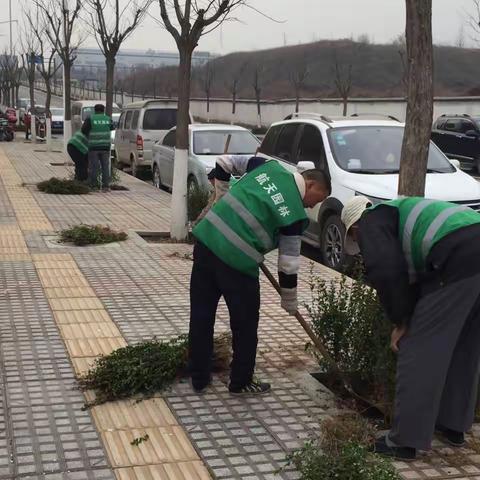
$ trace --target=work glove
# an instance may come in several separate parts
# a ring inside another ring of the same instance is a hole
[[[281,288],[281,307],[288,313],[292,315],[296,313],[298,309],[297,288]]]

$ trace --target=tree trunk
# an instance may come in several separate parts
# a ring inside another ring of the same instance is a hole
[[[258,91],[256,94],[257,112],[257,127],[260,128],[261,128],[261,103],[260,94]]]
[[[235,90],[232,94],[232,114],[235,115],[236,113],[236,92]]]
[[[348,112],[348,97],[343,97],[343,117],[346,117]]]
[[[183,45],[179,47],[180,55],[180,63],[178,71],[178,109],[176,142],[172,196],[171,223],[171,238],[178,240],[182,240],[186,239],[188,233],[187,222],[187,179],[188,169],[189,127],[190,93],[191,79],[191,60],[193,48],[188,45]]]
[[[66,57],[64,60],[64,68],[63,77],[64,81],[63,87],[64,109],[64,151],[67,152],[67,145],[72,135],[72,128],[71,101],[71,70],[72,64]]]
[[[407,14],[406,26],[408,87],[406,124],[403,141],[401,157],[398,194],[406,196],[424,196],[433,113],[433,57],[432,34],[432,0],[406,0]]]
[[[106,59],[106,113],[108,116],[112,116],[113,106],[114,82],[115,66],[115,56],[107,56]]]
[[[299,111],[299,95],[300,97],[299,92],[297,88],[296,93],[296,101],[295,112],[298,113]]]
[[[46,77],[45,81],[46,91],[46,100],[45,104],[47,115],[51,116],[50,115],[50,109],[52,94],[52,90],[51,79]]]

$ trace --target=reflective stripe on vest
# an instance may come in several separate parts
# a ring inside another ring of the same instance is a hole
[[[403,239],[403,248],[407,261],[409,269],[409,273],[411,280],[415,279],[417,275],[412,250],[412,235],[417,221],[422,212],[435,201],[426,199],[417,204],[412,210],[407,218],[404,226]],[[432,247],[434,238],[445,223],[451,216],[461,211],[471,210],[469,207],[452,205],[452,207],[442,211],[437,215],[428,228],[422,241],[422,259],[424,262]]]
[[[217,214],[210,210],[204,219],[207,220],[211,223],[236,247],[249,257],[259,264],[263,262],[264,258],[260,253],[247,243],[224,222]]]
[[[402,242],[403,250],[405,254],[407,260],[409,271],[410,278],[413,279],[416,277],[416,270],[413,258],[412,251],[412,234],[417,220],[420,215],[424,209],[434,202],[433,200],[426,199],[417,204],[412,210],[406,220],[404,227]]]
[[[422,254],[424,259],[426,258],[432,246],[434,237],[449,217],[461,211],[469,210],[469,207],[461,206],[452,206],[452,208],[447,209],[441,212],[435,219],[429,227],[424,237],[422,244]]]
[[[263,244],[265,250],[273,250],[273,245],[268,233],[256,218],[249,212],[245,206],[234,197],[231,193],[227,193],[222,199],[237,213],[254,232]]]

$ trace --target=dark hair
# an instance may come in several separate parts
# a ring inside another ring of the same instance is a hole
[[[102,104],[96,104],[94,107],[95,114],[96,113],[104,113],[105,111],[105,106]]]
[[[324,171],[320,169],[311,169],[303,172],[302,171],[302,175],[305,180],[311,180],[316,182],[320,184],[328,193],[330,196],[332,188],[330,176]]]

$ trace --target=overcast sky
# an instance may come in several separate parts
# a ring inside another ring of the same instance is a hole
[[[405,15],[405,0],[248,0],[253,7],[276,19],[279,23],[273,22],[251,9],[244,7],[236,12],[239,21],[227,23],[221,28],[202,39],[198,48],[221,54],[242,50],[251,50],[303,43],[321,39],[330,39],[350,37],[356,38],[366,33],[374,43],[388,42],[404,31]],[[436,43],[447,44],[455,44],[460,34],[461,27],[466,24],[467,11],[472,12],[473,0],[433,0],[433,17],[434,39]],[[142,27],[126,42],[125,47],[138,49],[169,50],[175,49],[175,45],[169,34],[155,23],[152,18],[147,18]],[[0,43],[2,47],[8,45],[8,24],[0,25]],[[0,21],[8,21],[8,0],[1,0],[3,17]],[[18,0],[13,0],[14,18],[22,18]],[[466,44],[472,45],[472,32],[466,25],[464,32]],[[158,19],[160,11],[156,0],[149,12]],[[84,45],[94,46],[95,42],[90,40]]]

